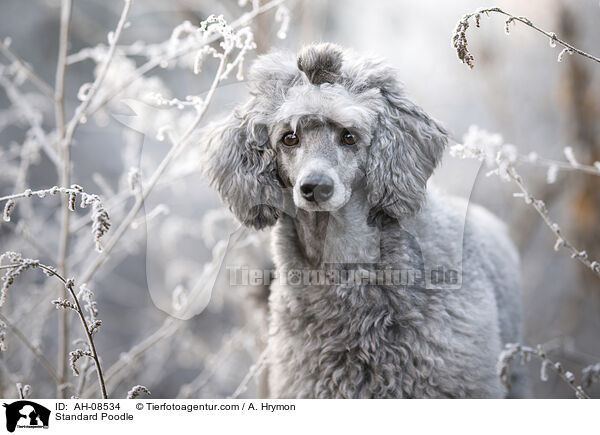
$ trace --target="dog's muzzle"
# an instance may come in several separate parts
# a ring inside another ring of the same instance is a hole
[[[302,180],[300,187],[301,194],[304,199],[311,202],[323,203],[332,197],[334,190],[334,183],[331,177],[323,174],[310,174]]]

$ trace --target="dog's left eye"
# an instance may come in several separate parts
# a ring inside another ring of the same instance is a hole
[[[346,145],[354,145],[356,142],[356,136],[347,130],[344,130],[342,133],[342,142]]]

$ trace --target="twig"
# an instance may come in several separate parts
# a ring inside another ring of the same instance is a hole
[[[187,144],[188,141],[194,131],[200,123],[211,101],[222,78],[222,74],[226,67],[228,56],[227,51],[220,60],[214,79],[201,107],[192,123],[181,137],[171,148],[165,157],[161,162],[150,178],[142,194],[137,196],[135,203],[127,215],[116,230],[103,251],[86,270],[82,276],[82,282],[88,282],[91,278],[107,259],[109,254],[128,229],[142,207],[146,199],[152,191],[158,182],[160,178],[171,162]]]
[[[86,320],[78,298],[74,290],[74,280],[67,280],[63,277],[59,275],[52,269],[40,264],[40,266],[48,272],[53,274],[59,278],[65,285],[74,301],[76,307],[76,311],[80,319],[83,328],[85,332],[89,347],[95,364],[98,377],[98,381],[101,389],[102,396],[105,400],[108,398],[100,361],[96,350],[95,343],[93,339],[91,331]]]
[[[135,399],[140,396],[139,395],[143,393],[147,395],[151,395],[151,394],[147,387],[146,387],[142,385],[136,385],[128,391],[126,398],[129,399]]]
[[[206,289],[207,282],[212,282],[203,274],[196,284],[191,290],[188,302],[177,311],[173,315],[179,318],[169,317],[162,323],[160,327],[149,336],[129,350],[127,353],[122,354],[118,361],[111,366],[106,372],[105,378],[106,382],[117,383],[124,374],[124,369],[133,361],[134,361],[159,342],[175,333],[184,323],[180,318],[184,318],[188,316],[197,299],[203,294]],[[206,274],[210,275],[221,267],[221,260],[218,255],[214,255],[212,261],[205,266]],[[96,385],[84,391],[83,397],[89,397],[95,392]],[[221,245],[215,246],[214,251],[217,253],[222,252],[226,245],[224,240]]]
[[[517,185],[521,191],[520,195],[526,203],[532,205],[542,218],[546,225],[550,228],[557,238],[555,246],[555,250],[563,248],[571,252],[571,258],[577,259],[600,278],[600,263],[597,261],[591,261],[588,257],[587,251],[581,251],[574,247],[572,243],[567,240],[562,233],[559,225],[551,220],[549,216],[548,211],[543,201],[534,198],[525,187],[522,177],[516,172],[515,168],[511,166],[507,170],[508,175]]]
[[[126,0],[118,23],[114,33],[109,34],[109,50],[97,76],[81,103],[77,108],[74,115],[65,130],[64,121],[64,113],[57,118],[57,122],[60,139],[59,143],[63,153],[62,184],[70,185],[70,149],[73,136],[77,127],[85,116],[88,107],[105,78],[114,55],[117,43],[124,28],[131,5],[131,0]],[[70,215],[68,211],[63,209],[63,218],[61,222],[61,238],[59,258],[59,264],[62,271],[66,274],[68,249],[70,237]],[[61,345],[61,372],[66,372],[66,342],[68,338],[67,326],[68,318],[63,311],[61,326],[62,336]],[[65,30],[64,41],[61,36],[61,46],[65,42],[65,55],[59,58],[59,64],[62,64],[63,74],[66,63],[66,42],[68,42],[68,30]],[[61,24],[61,35],[65,26]],[[70,0],[65,0],[68,4],[70,10]]]
[[[63,142],[65,134],[64,89],[66,66],[66,57],[68,49],[70,23],[72,0],[62,0],[61,7],[61,12],[58,59],[55,80],[55,111],[56,129],[59,137],[58,150],[61,158],[59,171],[61,183],[66,186],[70,185],[71,160],[70,155],[70,144]],[[58,394],[60,398],[65,398],[66,394],[65,382],[67,374],[67,351],[69,331],[69,317],[66,310],[60,313],[58,339],[58,373],[61,381],[58,387]],[[58,266],[61,273],[66,275],[68,271],[66,262],[70,235],[69,229],[70,216],[67,198],[63,198],[63,205],[61,219],[61,226],[59,238],[58,259]],[[62,294],[66,296],[66,289],[62,288]]]
[[[136,69],[129,79],[124,81],[120,86],[108,95],[90,110],[89,116],[94,114],[133,83],[149,72],[158,67],[164,62],[168,62],[186,55],[204,46],[220,40],[223,37],[220,35],[216,35],[211,37],[204,43],[198,46],[191,47],[176,53],[166,58],[152,59],[148,61]],[[232,22],[229,26],[233,29],[240,27],[256,17],[282,4],[286,0],[273,0],[243,15],[238,19]]]
[[[66,66],[66,59],[68,48],[72,0],[62,0],[61,7],[60,32],[59,37],[59,47],[57,65],[55,79],[55,89],[54,93],[55,107],[56,126],[60,139],[64,137],[65,120],[64,109],[64,89]]]
[[[108,214],[100,198],[96,195],[85,192],[81,186],[73,184],[70,188],[54,186],[47,189],[35,190],[27,189],[21,193],[0,197],[0,203],[6,201],[4,209],[3,217],[5,221],[10,221],[10,216],[15,206],[15,199],[27,198],[35,196],[43,198],[49,195],[55,195],[59,193],[65,195],[67,211],[74,211],[75,209],[78,196],[81,196],[80,208],[85,208],[90,204],[93,210],[91,214],[92,222],[92,231],[98,252],[102,250],[101,239],[110,228],[111,224]]]
[[[123,30],[127,21],[127,17],[131,8],[132,0],[124,0],[125,4],[115,31],[109,34],[109,49],[98,74],[95,80],[86,92],[85,97],[81,103],[77,108],[73,117],[68,125],[64,140],[67,143],[71,143],[74,132],[83,119],[88,116],[87,110],[105,78],[111,63],[113,59],[117,44]]]
[[[105,382],[100,362],[90,328],[81,307],[79,299],[74,290],[74,279],[67,279],[60,274],[56,269],[43,264],[36,260],[24,259],[13,256],[12,259],[13,263],[8,265],[1,265],[0,269],[16,269],[24,266],[31,267],[36,267],[41,269],[49,276],[55,276],[62,282],[73,300],[76,311],[79,317],[87,339],[87,343],[90,349],[91,356],[94,361],[102,396],[105,400],[107,397]],[[60,388],[64,391],[65,387]]]
[[[268,353],[268,345],[262,352],[259,357],[256,363],[250,367],[249,371],[243,379],[240,384],[235,391],[229,398],[233,399],[237,398],[247,390],[249,382],[255,377],[259,375],[262,371],[265,365]]]
[[[532,164],[549,168],[554,167],[563,170],[583,172],[590,175],[600,176],[600,167],[580,164],[578,163],[574,164],[569,162],[550,159],[539,156],[535,154],[530,154],[529,156],[521,155],[518,156],[519,162]]]
[[[18,65],[22,70],[30,81],[46,96],[53,101],[55,97],[53,89],[42,79],[22,60],[14,53],[10,50],[9,46],[0,40],[0,51],[10,60]]]
[[[61,181],[63,185],[70,185],[71,162],[70,151],[73,136],[77,127],[85,116],[88,107],[102,83],[105,77],[113,58],[117,43],[124,28],[131,5],[131,0],[125,0],[125,4],[115,31],[109,35],[109,50],[97,76],[81,103],[77,108],[73,117],[65,129],[64,118],[64,109],[62,105],[64,81],[64,72],[66,65],[66,53],[68,41],[68,23],[70,11],[71,0],[64,0],[61,24],[61,50],[59,54],[59,66],[57,72],[57,128],[59,134],[59,147],[62,151],[62,164]],[[63,208],[59,254],[59,266],[62,273],[67,274],[67,262],[69,243],[71,234],[70,229],[70,214],[68,209]],[[66,374],[66,349],[68,337],[68,318],[67,313],[63,312],[61,317],[60,330],[60,357],[61,364],[60,369],[62,375]],[[65,397],[63,391],[60,397]]]
[[[497,7],[493,8],[481,9],[474,13],[466,14],[460,19],[454,32],[452,39],[452,44],[456,50],[458,58],[470,68],[473,68],[473,63],[474,59],[468,48],[466,32],[470,24],[469,21],[473,17],[476,27],[480,27],[480,21],[482,13],[489,16],[489,13],[498,13],[508,17],[505,23],[505,28],[507,34],[510,29],[510,24],[515,21],[520,22],[542,34],[549,38],[552,46],[558,44],[565,48],[558,57],[559,62],[565,53],[576,53],[596,62],[600,63],[600,58],[596,57],[573,46],[557,37],[556,33],[546,31],[536,26],[526,17],[522,17],[514,16]]]
[[[522,198],[526,204],[532,205],[546,224],[556,236],[557,240],[554,246],[554,250],[566,249],[571,253],[571,257],[576,259],[590,269],[596,276],[600,277],[600,262],[589,259],[586,251],[580,251],[562,235],[559,225],[551,220],[544,202],[534,197],[526,188],[522,178],[518,173],[514,165],[520,159],[516,147],[512,145],[504,144],[500,135],[493,135],[472,125],[464,139],[464,144],[453,145],[450,150],[450,154],[462,158],[473,158],[481,161],[485,160],[489,166],[496,167],[486,175],[496,174],[503,180],[515,182],[521,191],[513,196]],[[565,151],[570,164],[574,166],[575,159],[571,151]]]
[[[67,195],[73,193],[78,193],[80,192],[73,188],[59,187],[55,186],[51,188],[35,190],[27,189],[23,192],[18,193],[1,197],[0,198],[0,202],[36,196],[40,198],[44,198],[47,194],[53,195],[57,193],[62,193]]]
[[[505,346],[505,350],[500,355],[498,363],[498,373],[505,387],[510,391],[510,364],[515,357],[521,356],[523,363],[528,362],[532,356],[541,360],[542,364],[540,372],[540,376],[543,382],[547,380],[547,370],[550,369],[560,376],[575,393],[577,398],[589,399],[590,397],[581,386],[575,383],[575,376],[569,371],[565,370],[559,362],[554,362],[548,358],[541,345],[538,345],[536,349],[518,344],[510,343]]]
[[[19,400],[20,399],[25,399],[29,397],[31,393],[31,389],[30,385],[27,384],[23,385],[23,384],[19,382],[15,384],[17,391]]]
[[[7,96],[14,107],[20,107],[23,115],[26,120],[31,126],[31,130],[41,147],[49,158],[58,169],[60,166],[60,159],[56,151],[50,144],[41,126],[41,115],[39,120],[34,113],[34,110],[29,103],[27,99],[22,97],[17,88],[6,76],[0,74],[0,84],[5,88]]]
[[[179,328],[183,321],[169,317],[163,323],[155,332],[129,350],[127,353],[121,355],[118,361],[107,370],[105,376],[105,381],[114,383],[120,380],[118,377],[129,364],[134,361],[163,339],[171,335]],[[82,396],[86,398],[91,396],[96,391],[97,385],[86,389]]]
[[[155,187],[172,185],[174,183],[187,177],[192,174],[199,173],[199,168],[193,168],[173,174],[169,173],[161,178]],[[105,202],[106,208],[110,210],[125,203],[131,197],[135,195],[129,187],[128,187],[112,195],[109,200]],[[86,227],[90,218],[89,214],[74,219],[74,222],[71,228],[72,234]],[[87,252],[87,248],[82,251]]]

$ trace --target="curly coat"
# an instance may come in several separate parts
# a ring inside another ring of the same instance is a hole
[[[259,230],[273,226],[273,255],[279,277],[304,270],[413,270],[418,278],[405,283],[371,282],[293,284],[279,280],[271,286],[268,358],[272,397],[340,398],[505,397],[496,372],[496,360],[505,343],[519,341],[521,334],[519,259],[502,223],[479,206],[470,206],[466,222],[455,206],[456,200],[439,195],[426,185],[447,144],[447,132],[421,109],[406,98],[393,69],[378,60],[364,58],[330,43],[305,47],[297,57],[289,53],[273,53],[262,56],[253,65],[250,75],[250,98],[225,119],[205,129],[207,148],[204,172],[241,223]],[[282,121],[294,131],[309,128],[302,120],[309,117],[321,124],[311,143],[324,142],[310,158],[329,155],[335,187],[348,193],[343,205],[335,209],[312,209],[299,203],[293,191],[298,185],[292,164],[286,162],[275,132]],[[456,227],[464,227],[462,238],[461,285],[451,288],[433,288],[422,279],[425,272],[424,250],[442,260],[458,237]],[[339,126],[354,129],[361,142],[351,154],[347,149],[334,151],[324,138]],[[518,368],[513,375],[513,396],[526,394],[522,373]],[[414,238],[409,228],[419,228],[420,238]]]

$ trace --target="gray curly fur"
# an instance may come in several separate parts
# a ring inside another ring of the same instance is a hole
[[[314,45],[304,47],[299,54],[297,60],[298,69],[306,74],[310,82],[314,85],[320,85],[324,83],[335,83],[339,78],[343,60],[343,52],[340,47],[330,43]]]
[[[246,225],[258,229],[273,226],[273,258],[280,277],[294,270],[344,270],[358,267],[367,271],[391,269],[424,271],[423,248],[443,259],[457,236],[455,229],[463,218],[455,206],[456,202],[427,188],[427,182],[443,153],[448,138],[443,128],[404,96],[395,71],[378,60],[362,58],[331,43],[305,47],[297,58],[290,53],[273,53],[260,57],[252,67],[250,77],[251,98],[223,120],[205,129],[207,151],[204,171],[235,215]],[[454,289],[429,289],[421,279],[404,284],[314,284],[306,286],[277,281],[270,287],[269,389],[273,397],[324,398],[505,397],[496,372],[496,360],[504,344],[521,340],[519,259],[502,223],[479,206],[470,206],[463,237],[462,287]],[[277,143],[278,125],[283,122],[300,131],[307,116],[321,124],[311,137],[326,144],[315,154],[325,162],[325,155],[338,163],[340,182],[352,195],[338,210],[315,211],[297,205],[294,195],[296,171]],[[342,124],[351,122],[363,141],[354,151],[339,151],[324,139],[333,129],[326,123]],[[524,396],[526,391],[522,370],[514,369],[512,396]],[[417,241],[406,228],[417,226],[427,235]],[[338,162],[340,156],[349,156],[347,161]],[[342,177],[354,173],[350,182]]]

